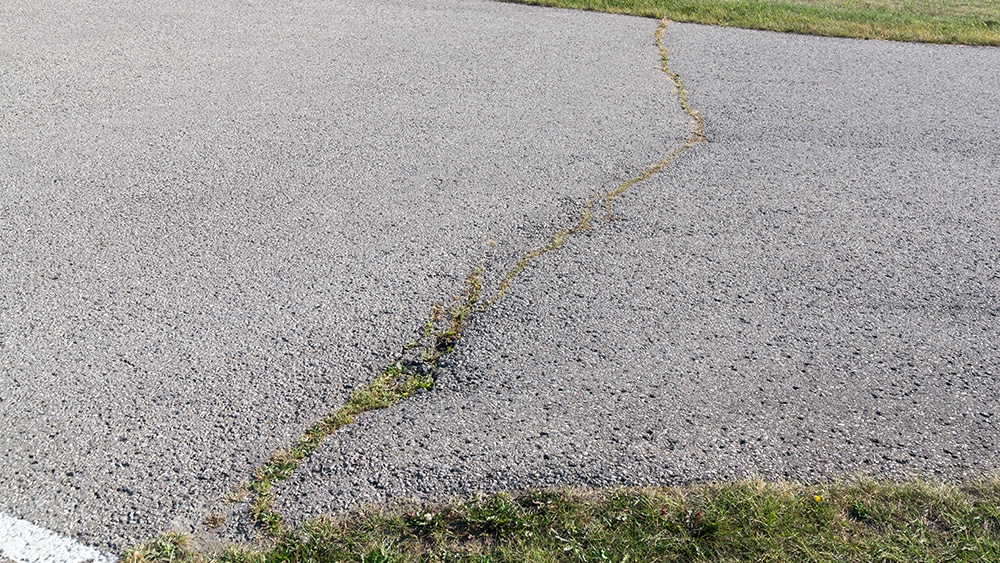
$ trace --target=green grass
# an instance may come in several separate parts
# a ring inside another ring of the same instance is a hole
[[[572,491],[537,491],[514,496],[500,494],[447,505],[411,507],[311,521],[284,533],[265,549],[234,548],[212,557],[198,555],[185,548],[181,536],[168,536],[124,554],[124,563],[217,561],[262,563],[342,561],[366,562],[453,561],[485,562],[656,561],[889,561],[1000,561],[1000,478],[959,486],[917,481],[897,483],[865,480],[819,485],[743,481],[731,484],[586,492]]]
[[[921,42],[978,45],[1000,45],[1000,1],[994,0],[503,0],[524,4],[581,9],[668,19],[676,21],[817,35]]]

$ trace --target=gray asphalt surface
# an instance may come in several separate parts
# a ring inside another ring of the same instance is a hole
[[[0,511],[113,550],[168,529],[189,531],[256,467],[385,365],[418,330],[434,302],[450,298],[495,239],[490,261],[499,265],[541,241],[592,192],[609,187],[656,159],[687,132],[658,68],[650,20],[472,1],[202,2],[87,3],[53,1],[0,3],[0,382]]]
[[[692,104],[705,118],[709,143],[688,151],[672,166],[624,196],[615,209],[623,220],[596,228],[530,268],[504,301],[475,322],[434,392],[364,418],[330,439],[281,492],[279,510],[300,518],[395,499],[430,500],[484,491],[555,485],[665,484],[748,476],[816,481],[846,475],[967,477],[994,471],[1000,459],[1000,70],[1000,50],[819,38],[673,24],[665,36],[673,67],[684,78]]]
[[[435,301],[446,299],[487,250],[493,283],[510,260],[571,220],[582,197],[611,187],[657,160],[688,135],[688,124],[658,66],[651,20],[476,2],[392,2],[261,5],[183,3],[86,7],[61,2],[2,5],[0,24],[0,130],[0,510],[114,550],[167,528],[191,530],[250,470],[342,400],[411,338]],[[996,467],[1000,325],[1000,154],[1000,50],[825,39],[674,25],[666,41],[711,139],[617,202],[618,223],[603,224],[532,266],[496,307],[477,319],[432,392],[369,416],[331,438],[280,492],[278,508],[295,519],[394,498],[432,499],[469,492],[557,484],[671,483],[751,474],[816,479],[853,472],[887,475],[924,473],[956,478]]]

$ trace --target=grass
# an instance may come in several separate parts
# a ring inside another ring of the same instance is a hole
[[[165,536],[150,545],[132,549],[123,556],[124,563],[161,562],[201,562],[254,563],[352,561],[358,562],[463,561],[473,562],[670,561],[887,561],[1000,561],[1000,479],[994,478],[959,486],[924,481],[888,482],[865,479],[821,485],[744,481],[719,485],[697,485],[669,488],[621,489],[590,492],[559,490],[485,496],[447,505],[419,506],[356,514],[342,518],[313,520],[283,534],[265,549],[235,548],[211,557],[199,555],[185,548],[183,536]]]
[[[1000,46],[1000,3],[996,0],[503,0],[518,3],[545,6],[571,8],[668,19],[675,21],[817,35],[919,42]]]

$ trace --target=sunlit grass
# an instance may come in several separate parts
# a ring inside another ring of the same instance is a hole
[[[818,485],[771,483],[750,480],[718,485],[590,491],[556,490],[484,496],[453,504],[414,506],[311,521],[286,531],[268,548],[233,548],[210,557],[186,550],[177,535],[124,554],[125,563],[178,561],[263,562],[324,561],[467,561],[484,562],[559,561],[892,561],[1000,561],[1000,480],[992,479],[960,486],[920,481],[897,483],[864,479]]]
[[[669,19],[676,21],[818,35],[922,42],[979,45],[1000,45],[1000,1],[992,0],[504,0],[519,3],[590,10]]]

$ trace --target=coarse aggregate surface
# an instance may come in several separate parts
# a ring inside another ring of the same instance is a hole
[[[656,159],[686,134],[686,119],[676,111],[660,71],[651,20],[476,1],[351,0],[271,2],[80,2],[45,0],[0,3],[0,263],[0,511],[113,551],[166,530],[190,531],[258,466],[385,365],[418,330],[435,302],[449,299],[495,240],[489,259],[501,264],[544,239],[589,194],[607,188]]]
[[[504,299],[475,320],[431,392],[384,411],[370,413],[328,440],[279,491],[278,510],[296,519],[394,500],[430,501],[473,493],[550,486],[684,483],[750,476],[815,481],[858,474],[891,477],[925,475],[951,480],[994,472],[1000,457],[1000,134],[1000,50],[819,38],[671,23],[665,36],[671,66],[684,80],[691,104],[704,117],[708,142],[688,150],[672,165],[622,196],[614,208],[620,220],[601,224],[530,266]]]

